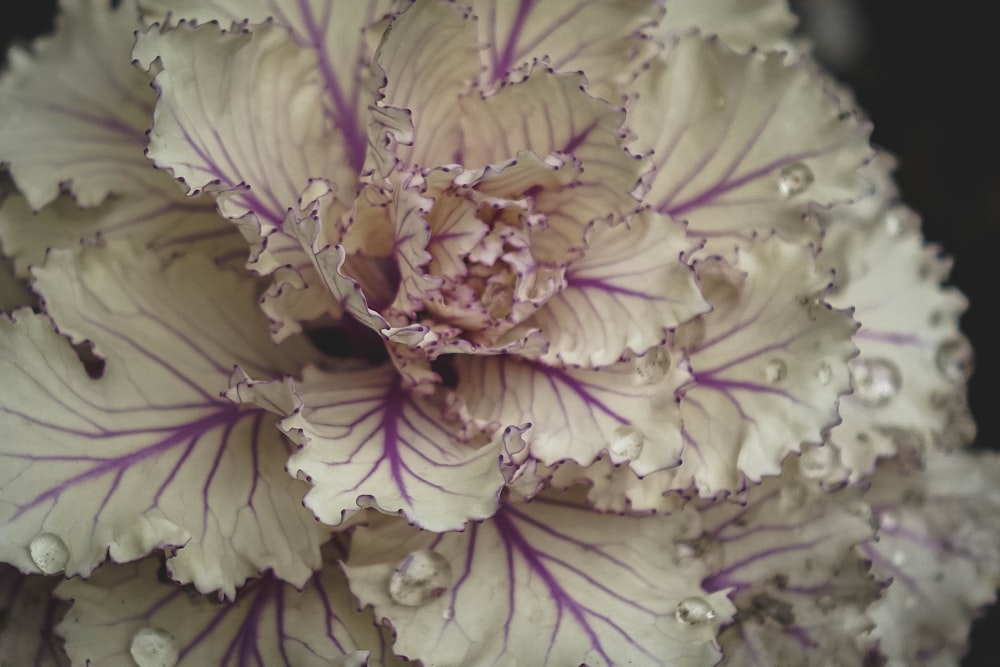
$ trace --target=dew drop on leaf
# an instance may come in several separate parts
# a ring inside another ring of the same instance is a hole
[[[615,429],[613,436],[609,445],[609,451],[614,457],[620,460],[634,460],[641,454],[645,438],[643,432],[634,426],[628,425],[622,425]]]
[[[800,194],[807,190],[814,180],[814,175],[811,169],[803,163],[799,162],[784,166],[779,172],[778,185],[778,190],[783,196],[788,197]]]
[[[860,359],[852,366],[852,372],[854,387],[854,396],[859,400],[869,406],[874,407],[883,406],[892,400],[900,391],[902,380],[898,368],[889,360],[878,358],[872,359]]]
[[[447,591],[452,582],[452,572],[450,563],[438,553],[428,550],[418,550],[409,554],[400,561],[390,578],[388,584],[389,595],[397,604],[405,606],[420,606],[439,597]]]
[[[955,384],[963,384],[971,374],[973,362],[971,346],[964,339],[953,339],[942,343],[939,347],[936,356],[936,362],[939,370],[949,381]]]
[[[52,533],[41,533],[31,540],[28,548],[31,559],[42,572],[50,575],[62,572],[65,568],[69,559],[69,549],[62,539]]]
[[[880,529],[885,530],[893,530],[899,526],[900,522],[898,513],[891,510],[882,511],[878,516]]]
[[[634,363],[638,383],[641,384],[651,385],[660,382],[666,375],[670,367],[670,357],[667,351],[662,348],[659,347],[650,349],[647,353],[640,357],[636,357]]]
[[[839,463],[837,450],[827,444],[826,446],[813,446],[803,450],[799,463],[800,472],[806,477],[812,479],[822,479],[835,471]]]
[[[775,384],[783,380],[787,375],[788,368],[784,361],[778,359],[774,359],[766,363],[764,371],[766,381],[771,384]]]
[[[891,237],[896,237],[920,228],[920,220],[918,215],[910,209],[904,206],[898,205],[890,208],[883,214],[882,219],[884,229],[886,234]]]
[[[829,363],[824,361],[819,364],[816,372],[817,378],[821,385],[828,385],[832,378],[832,369]]]
[[[692,626],[701,626],[710,623],[717,617],[717,613],[705,599],[698,597],[691,597],[680,601],[677,606],[676,611],[676,617],[679,622],[685,625]]]
[[[137,667],[174,667],[179,660],[179,652],[174,638],[162,629],[151,627],[145,627],[137,632],[133,636],[130,647],[130,652]]]

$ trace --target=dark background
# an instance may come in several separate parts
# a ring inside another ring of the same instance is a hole
[[[875,123],[873,141],[899,157],[897,177],[905,201],[923,215],[925,236],[956,259],[951,282],[968,296],[972,306],[963,319],[963,328],[977,352],[976,371],[971,380],[970,397],[979,426],[978,447],[1000,450],[995,390],[990,380],[1000,369],[1000,348],[990,344],[1000,339],[1000,317],[997,312],[1000,265],[1000,119],[1000,34],[988,12],[993,3],[982,0],[953,0],[936,4],[922,0],[791,0],[804,20],[802,29],[815,37],[818,57],[856,92],[858,101]],[[16,3],[18,13],[6,10],[0,18],[0,53],[11,40],[51,31],[55,0],[33,0]],[[996,667],[999,662],[995,648],[1000,646],[1000,605],[973,626],[972,649],[962,667]]]

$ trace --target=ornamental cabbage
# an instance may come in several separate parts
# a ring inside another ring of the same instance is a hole
[[[944,282],[949,269],[893,186],[894,159],[870,147],[870,123],[789,34],[795,23],[781,0],[63,0],[56,34],[12,53],[0,84],[0,158],[10,175],[0,214],[4,258],[0,326],[0,663],[22,665],[578,665],[765,666],[958,665],[973,616],[993,598],[1000,571],[1000,457],[966,450],[975,433],[964,398],[972,351],[956,325],[966,301]]]

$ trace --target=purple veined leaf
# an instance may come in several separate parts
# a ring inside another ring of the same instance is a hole
[[[64,184],[82,207],[96,206],[110,193],[126,194],[143,191],[159,177],[142,155],[155,95],[149,88],[149,77],[132,67],[128,55],[133,41],[137,18],[134,2],[127,0],[116,10],[104,0],[84,0],[62,4],[55,35],[38,40],[30,51],[15,49],[9,55],[9,67],[0,83],[0,163],[8,164],[15,183],[35,211],[55,200]]]
[[[620,92],[616,85],[652,53],[655,47],[641,36],[642,31],[651,29],[663,15],[662,3],[654,0],[573,0],[569,1],[551,0],[482,0],[472,4],[478,19],[479,41],[485,46],[482,55],[486,68],[479,85],[486,89],[507,79],[510,74],[540,58],[546,58],[556,71],[582,71],[587,73],[587,87],[591,93],[609,100],[619,100]]]
[[[584,78],[580,73],[558,74],[539,64],[521,81],[505,86],[491,96],[471,95],[460,100],[463,136],[476,138],[463,145],[462,164],[475,168],[500,163],[523,152],[531,152],[550,168],[553,161],[560,160],[570,169],[579,171],[579,176],[566,186],[533,188],[528,191],[537,211],[544,214],[545,226],[533,235],[532,247],[539,260],[562,264],[581,249],[589,223],[595,220],[617,221],[631,214],[639,206],[634,191],[645,162],[624,148],[622,135],[623,111],[584,91]]]
[[[401,664],[390,654],[369,610],[360,612],[334,559],[338,557],[328,546],[325,551],[331,561],[298,589],[267,572],[245,584],[232,602],[217,602],[158,578],[159,559],[149,558],[134,563],[104,565],[88,580],[73,579],[61,585],[56,595],[74,602],[57,632],[66,639],[66,650],[75,663],[127,667],[167,664],[178,667],[268,665],[287,667],[380,667]],[[153,654],[160,656],[161,662],[150,661]]]
[[[453,397],[441,387],[410,391],[391,365],[371,369],[330,373],[307,367],[303,379],[291,384],[299,405],[281,424],[281,429],[300,445],[287,461],[288,472],[313,484],[303,503],[323,522],[335,526],[360,509],[368,506],[386,513],[399,513],[427,531],[459,530],[470,521],[486,518],[496,511],[504,481],[500,468],[501,436],[490,441],[489,434],[462,419]]]
[[[861,327],[853,338],[861,353],[851,364],[854,392],[841,400],[840,412],[843,422],[832,431],[829,439],[839,450],[855,481],[874,472],[876,459],[894,455],[901,445],[945,442],[957,447],[971,442],[973,432],[952,420],[966,411],[964,387],[972,365],[971,347],[958,329],[958,319],[968,303],[954,288],[943,288],[951,262],[940,257],[938,247],[924,245],[918,215],[896,202],[892,191],[877,194],[881,203],[856,210],[854,206],[834,208],[826,230],[820,262],[834,271],[836,290],[828,299],[836,307],[852,306]]]
[[[214,267],[208,260],[189,256],[166,266],[126,245],[114,244],[103,250],[52,251],[44,268],[35,270],[35,283],[50,315],[72,342],[92,341],[106,361],[102,378],[90,379],[74,352],[46,317],[19,310],[12,320],[1,320],[0,355],[5,381],[0,400],[0,424],[8,436],[0,447],[0,557],[26,571],[88,575],[108,554],[117,562],[140,558],[155,549],[183,547],[167,563],[172,576],[205,592],[217,590],[231,597],[239,583],[267,567],[293,583],[303,583],[319,563],[319,545],[329,533],[300,505],[306,486],[289,479],[282,469],[291,446],[276,428],[276,418],[263,410],[244,409],[220,397],[235,362],[262,378],[288,374],[317,355],[300,339],[278,348],[268,338],[265,322],[256,307],[253,282]]]
[[[100,245],[116,239],[128,239],[138,247],[146,247],[165,259],[182,254],[193,253],[209,257],[221,265],[238,266],[246,262],[248,246],[233,226],[219,217],[211,198],[186,199],[167,174],[155,172],[148,187],[124,196],[112,196],[96,207],[82,210],[69,196],[61,197],[37,213],[33,212],[27,199],[13,194],[0,205],[0,238],[6,255],[13,259],[18,275],[27,275],[29,266],[41,265],[49,248],[70,248]]]
[[[227,218],[259,224],[262,238],[282,229],[287,215],[306,203],[301,198],[316,182],[327,182],[334,195],[324,204],[343,212],[348,207],[336,197],[353,198],[357,174],[350,170],[344,142],[338,139],[323,111],[324,90],[314,52],[295,43],[287,29],[270,23],[224,31],[216,24],[194,25],[183,23],[175,27],[155,25],[139,36],[132,56],[145,68],[157,63],[153,85],[158,94],[147,154],[154,163],[185,184],[190,194],[208,190],[219,195],[219,211]],[[192,80],[201,82],[197,87],[189,85]]]
[[[678,391],[685,446],[682,465],[676,469],[676,488],[695,487],[702,496],[743,491],[747,480],[758,481],[763,475],[776,475],[786,454],[799,451],[803,443],[821,443],[838,420],[838,398],[850,390],[847,362],[857,352],[850,339],[857,326],[847,312],[836,311],[822,301],[829,278],[818,271],[811,250],[773,237],[746,241],[739,246],[734,267],[719,259],[708,259],[696,265],[704,295],[715,310],[677,329],[674,344],[678,354],[682,354],[693,378]]]
[[[715,664],[720,656],[713,642],[719,625],[728,622],[733,610],[724,593],[708,594],[697,585],[706,568],[695,560],[679,566],[673,559],[675,537],[685,524],[684,516],[635,518],[595,513],[578,494],[544,494],[527,504],[508,505],[487,521],[471,524],[465,531],[437,535],[417,530],[389,516],[356,529],[345,568],[352,591],[363,604],[373,604],[376,618],[390,622],[395,633],[396,654],[441,665],[586,665],[593,667],[617,664],[701,666]]]
[[[348,256],[343,245],[324,243],[324,218],[320,215],[302,217],[292,222],[286,228],[289,236],[296,239],[307,254],[319,278],[333,298],[332,302],[338,311],[349,315],[363,325],[382,334],[390,325],[381,314],[369,306],[369,301],[360,284],[355,278],[345,274],[344,269]]]
[[[721,664],[744,667],[769,667],[773,665],[800,665],[804,667],[851,666],[866,664],[865,657],[875,649],[866,608],[879,596],[882,587],[869,575],[869,564],[852,551],[856,545],[872,538],[876,529],[871,512],[854,487],[825,493],[814,479],[804,476],[806,469],[792,458],[779,478],[767,480],[749,491],[744,505],[725,502],[697,501],[703,534],[687,543],[691,556],[710,561],[712,573],[701,583],[709,591],[726,590],[737,608],[736,621],[719,636],[725,658]]]
[[[636,98],[629,110],[627,127],[638,138],[629,145],[636,152],[651,152],[652,172],[645,177],[645,202],[658,211],[689,223],[689,233],[699,238],[736,237],[776,232],[788,239],[817,241],[820,229],[807,214],[820,207],[857,199],[871,190],[857,171],[873,155],[868,143],[869,126],[843,108],[823,77],[804,61],[787,64],[782,53],[738,55],[717,41],[694,35],[676,41],[664,57],[656,59],[628,88]]]
[[[140,0],[140,4],[147,18],[163,21],[169,17],[172,21],[184,20],[200,22],[218,21],[224,26],[245,21],[252,24],[270,21],[289,29],[296,44],[313,51],[323,90],[323,111],[336,131],[335,141],[342,144],[347,163],[354,174],[361,174],[367,148],[366,128],[369,122],[369,106],[374,100],[369,88],[370,69],[374,52],[389,16],[408,5],[407,0]]]
[[[880,524],[878,541],[861,545],[861,554],[872,561],[875,575],[891,583],[885,595],[871,607],[869,614],[876,624],[874,634],[889,664],[927,667],[958,664],[967,649],[970,625],[984,607],[996,601],[996,582],[1000,572],[1000,545],[996,536],[1000,533],[1000,459],[993,453],[949,452],[929,452],[922,470],[906,464],[906,460],[896,459],[880,463],[866,497]]]
[[[396,18],[382,40],[376,53],[373,82],[377,101],[368,133],[371,164],[378,174],[385,175],[398,163],[405,168],[429,168],[454,163],[462,163],[461,111],[455,107],[459,97],[469,92],[472,82],[481,70],[475,32],[475,18],[467,11],[452,3],[433,0],[417,2]]]
[[[554,367],[509,356],[483,357],[460,355],[454,359],[459,380],[456,392],[468,404],[471,415],[477,419],[509,424],[532,423],[532,428],[524,435],[530,445],[532,457],[549,466],[568,459],[587,467],[604,452],[617,464],[626,464],[638,474],[644,475],[679,465],[682,447],[680,414],[674,395],[689,377],[673,364],[664,348],[654,348],[643,357],[631,358],[616,365],[595,370]]]
[[[52,591],[59,582],[59,578],[23,574],[10,565],[0,564],[0,664],[5,665],[31,667],[69,667],[69,662],[63,650],[62,644],[53,631],[68,607],[60,600],[52,597]]]
[[[783,50],[787,51],[793,48],[789,37],[798,20],[790,10],[786,0],[669,0],[667,14],[657,27],[650,31],[653,37],[663,42],[682,37],[696,30],[705,35],[716,35],[727,45],[736,51],[745,52],[754,49],[761,51]]]
[[[542,359],[548,363],[575,366],[598,367],[612,364],[629,352],[643,354],[665,341],[667,330],[710,310],[695,282],[693,269],[684,261],[684,256],[691,248],[682,228],[664,217],[647,210],[616,226],[593,222],[586,236],[587,247],[582,257],[570,263],[565,272],[565,287],[549,299],[526,325],[538,327],[550,344]]]
[[[584,79],[580,74],[557,75],[549,68],[538,64],[524,79],[486,96],[469,88],[480,71],[473,18],[461,13],[448,3],[423,2],[399,16],[380,48],[378,60],[387,77],[370,135],[371,158],[383,177],[394,169],[431,168],[458,163],[471,170],[502,164],[523,152],[533,153],[540,161],[553,154],[569,154],[586,173],[572,188],[533,188],[536,208],[547,216],[549,234],[561,240],[545,261],[562,262],[560,255],[580,248],[588,222],[631,213],[638,202],[631,196],[640,174],[639,161],[624,149],[620,132],[624,113],[582,90]],[[427,33],[437,42],[427,42]]]

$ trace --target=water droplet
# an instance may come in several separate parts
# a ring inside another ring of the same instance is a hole
[[[708,602],[705,598],[695,597],[691,597],[680,601],[677,606],[676,611],[676,617],[679,622],[685,625],[692,626],[701,626],[710,623],[717,617],[717,613]]]
[[[814,180],[814,175],[810,168],[803,163],[799,162],[784,166],[779,173],[778,186],[779,192],[784,196],[788,197],[800,194],[807,190]]]
[[[622,425],[615,429],[609,448],[610,453],[617,459],[632,460],[637,459],[642,450],[644,443],[644,435],[642,431],[630,425]]]
[[[418,550],[409,554],[400,561],[390,578],[388,586],[390,597],[398,604],[405,606],[419,606],[439,597],[448,590],[452,582],[452,572],[450,563],[438,553],[428,550]]]
[[[666,375],[670,367],[670,355],[663,347],[651,348],[647,353],[640,357],[636,357],[634,361],[637,378],[639,384],[651,385],[660,382]]]
[[[676,545],[677,563],[682,567],[695,562],[701,563],[709,571],[716,571],[723,566],[725,556],[723,546],[713,534],[705,532],[696,538],[678,541]]]
[[[872,407],[878,407],[887,404],[899,393],[901,386],[901,378],[899,370],[891,361],[879,358],[859,359],[852,365],[852,374],[854,386],[854,396],[863,403]]]
[[[835,597],[828,593],[820,595],[816,600],[816,603],[820,610],[825,611],[829,611],[833,609],[837,606],[837,601]]]
[[[830,364],[825,361],[823,361],[818,365],[816,374],[819,382],[823,385],[827,385],[831,381],[833,373]]]
[[[778,359],[774,359],[765,364],[764,371],[766,381],[772,384],[775,384],[783,380],[787,375],[787,366],[784,361]]]
[[[822,479],[835,471],[839,464],[839,457],[837,451],[830,445],[809,447],[802,452],[799,462],[799,469],[803,476],[812,479]]]
[[[971,347],[965,339],[954,339],[945,342],[940,345],[936,354],[936,363],[941,373],[951,382],[955,384],[963,384],[972,373],[973,361],[973,356]]]
[[[879,519],[880,529],[890,531],[896,529],[900,523],[899,515],[895,512],[890,510],[886,510],[879,514],[878,519]]]
[[[166,632],[158,628],[147,627],[140,630],[133,636],[130,647],[130,652],[135,663],[139,667],[174,667],[179,660],[179,652],[174,638]]]
[[[919,229],[920,225],[920,218],[915,212],[904,206],[898,205],[890,208],[884,213],[882,218],[884,227],[886,234],[892,237],[900,236],[913,230]]]
[[[442,612],[442,618],[445,620],[452,620],[455,615],[454,609],[451,607],[446,607]]]
[[[52,533],[41,533],[31,540],[28,548],[31,559],[38,568],[45,574],[58,574],[64,570],[69,560],[69,549],[62,539]]]

